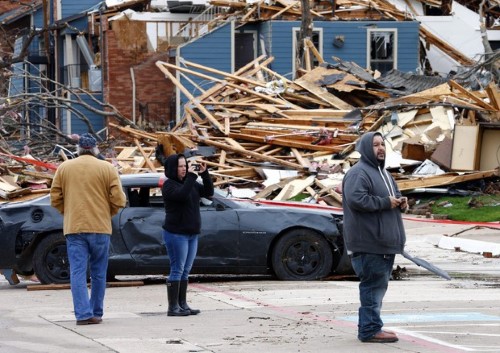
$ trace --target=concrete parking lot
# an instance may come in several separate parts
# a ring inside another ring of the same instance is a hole
[[[442,225],[431,223],[405,221],[408,233],[407,249],[416,255],[434,263],[452,274],[453,280],[447,281],[436,277],[398,256],[395,263],[406,270],[401,280],[392,281],[384,303],[383,316],[387,328],[397,332],[400,338],[400,342],[388,344],[362,343],[356,339],[358,298],[357,281],[352,279],[303,282],[280,282],[267,277],[228,278],[224,277],[195,277],[188,293],[191,305],[202,310],[201,315],[185,317],[166,317],[166,289],[162,279],[150,279],[147,285],[107,289],[104,322],[100,325],[76,326],[72,310],[70,290],[26,290],[32,283],[27,280],[16,286],[9,286],[6,281],[0,281],[0,352],[13,353],[24,352],[222,352],[315,352],[499,352],[500,332],[500,259],[456,250],[439,248],[435,243],[446,235],[456,238],[458,243],[463,239],[478,241],[485,238],[492,247],[500,237],[500,230],[484,228],[461,232],[472,227],[465,225]]]

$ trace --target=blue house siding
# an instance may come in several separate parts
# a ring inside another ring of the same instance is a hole
[[[262,50],[261,45],[258,45],[258,55],[267,54],[271,53],[272,51],[272,28],[271,23],[272,22],[268,21],[260,24],[255,29],[259,31],[259,41],[263,41],[264,43],[265,53]]]
[[[93,6],[101,2],[100,0],[63,0],[61,6],[61,14],[62,18],[69,17],[87,10]]]
[[[13,75],[10,78],[9,95],[10,97],[27,94],[35,96],[43,90],[41,80],[39,79],[40,73],[37,66],[23,63],[14,63],[12,70]],[[26,109],[20,112],[27,121],[24,121],[34,125],[30,126],[31,131],[43,131],[42,125],[47,116],[47,109],[44,102],[39,102],[35,100],[30,100],[27,104]],[[25,127],[22,128],[24,131]]]
[[[333,62],[332,57],[338,57],[343,60],[355,62],[362,67],[367,68],[367,50],[368,46],[367,35],[369,28],[386,29],[395,29],[397,33],[397,69],[406,72],[415,71],[418,66],[419,40],[419,22],[415,21],[315,21],[313,29],[322,29],[323,45],[322,51],[323,57],[327,62]],[[272,69],[282,75],[292,74],[293,68],[293,28],[300,28],[300,21],[267,21],[260,24],[251,24],[240,28],[240,30],[259,30],[259,39],[263,39],[267,55],[275,57],[271,65]],[[190,61],[196,62],[206,66],[230,72],[231,58],[231,26],[227,24],[211,33],[179,48],[178,55]],[[340,48],[334,46],[333,42],[336,36],[344,36],[344,45]],[[258,55],[262,54],[260,44]]]
[[[61,131],[71,133],[75,133],[80,134],[88,131],[88,127],[76,114],[72,113],[71,116],[71,131],[68,131],[67,111],[63,110],[61,121]],[[73,103],[72,107],[80,112],[90,121],[93,128],[96,132],[104,128],[105,124],[105,118],[91,111],[79,104]],[[85,94],[80,96],[81,100],[90,106],[99,109],[103,108],[91,98]],[[102,94],[95,94],[93,96],[100,101],[104,100]]]
[[[397,69],[404,71],[415,71],[418,66],[419,28],[419,23],[415,21],[348,21],[321,22],[314,22],[314,29],[322,29],[323,37],[323,59],[328,62],[332,62],[333,55],[343,60],[355,62],[362,67],[367,68],[367,34],[369,28],[386,29],[396,29],[398,38],[397,49]],[[272,21],[272,54],[275,58],[272,69],[283,75],[293,71],[293,55],[292,51],[293,37],[293,28],[300,28],[301,24],[299,21]],[[334,47],[333,42],[336,36],[344,36],[344,46],[340,48]]]
[[[12,66],[12,72],[14,74],[10,77],[9,90],[9,95],[10,97],[24,93],[25,88],[23,87],[25,86],[24,81],[24,74],[25,64],[21,62],[19,63],[14,63]]]
[[[195,41],[196,45],[188,45],[180,46],[177,50],[177,55],[187,61],[199,64],[225,72],[231,72],[231,53],[232,49],[231,30],[231,25],[228,24],[211,32],[204,36],[199,38]],[[202,93],[186,79],[181,76],[180,80],[183,86],[195,97]],[[213,85],[213,82],[208,82],[201,78],[189,75],[190,79],[192,80],[203,89],[207,89]],[[180,105],[186,103],[186,97],[181,95]],[[212,75],[206,71],[202,73]]]
[[[397,69],[404,72],[415,72],[419,64],[419,22],[415,21],[315,21],[314,26],[315,31],[321,29],[322,37],[322,56],[325,61],[334,63],[333,57],[337,57],[345,61],[353,61],[363,68],[367,68],[368,34],[370,29],[394,29],[397,33]],[[264,42],[265,54],[275,58],[269,67],[279,74],[289,78],[293,78],[294,72],[294,28],[300,29],[301,21],[266,21],[259,23],[253,23],[240,27],[235,31],[244,31],[257,30],[259,39],[258,55],[264,54],[260,41]],[[231,73],[232,45],[233,38],[232,27],[229,23],[208,34],[178,48],[177,57],[212,68]],[[189,81],[181,77],[181,84],[195,97],[201,94]],[[199,78],[190,78],[202,87],[202,89],[211,87],[214,82],[206,82]],[[182,107],[186,102],[186,97],[180,92],[180,98],[178,102],[179,112],[183,112]],[[334,39],[341,35],[344,39],[343,47],[334,46]]]
[[[300,27],[301,23],[297,21],[272,21],[272,26],[270,30],[272,43],[272,52],[268,54],[274,57],[272,69],[282,75],[292,78],[293,74],[293,55],[292,51],[293,37],[293,27]]]
[[[33,14],[33,25],[37,28],[42,28],[44,27],[43,16],[43,11],[39,10]]]

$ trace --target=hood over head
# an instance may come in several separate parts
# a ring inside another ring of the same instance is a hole
[[[384,168],[385,164],[385,159],[384,161],[380,161],[377,159],[373,149],[373,140],[376,135],[383,137],[382,133],[376,132],[368,132],[363,134],[356,144],[356,149],[361,155],[361,160],[367,163],[376,168],[379,166]]]
[[[179,159],[184,158],[185,160],[185,156],[182,154],[174,154],[167,157],[164,163],[164,171],[165,175],[167,178],[181,182],[184,182],[178,178],[178,163]]]

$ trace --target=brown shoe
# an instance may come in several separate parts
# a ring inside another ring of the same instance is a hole
[[[397,342],[398,340],[398,336],[397,338],[396,334],[385,332],[387,331],[381,331],[376,334],[370,338],[366,340],[363,340],[363,342],[372,343],[388,343]]]
[[[9,283],[11,285],[15,285],[20,283],[20,282],[17,275],[15,271],[11,269],[5,269],[1,271],[3,272],[2,273]]]
[[[76,323],[78,325],[85,325],[96,324],[100,324],[102,321],[102,319],[97,317],[91,317],[91,318],[83,320],[77,320]]]

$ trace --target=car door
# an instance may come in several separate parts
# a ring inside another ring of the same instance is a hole
[[[168,264],[166,251],[162,235],[162,226],[165,215],[161,193],[158,195],[159,188],[143,188],[137,189],[130,188],[126,190],[128,198],[127,206],[120,212],[120,232],[123,240],[130,254],[135,261],[138,267],[161,267],[166,268]]]
[[[158,190],[148,192],[155,195],[146,202],[132,192],[137,190],[127,190],[128,200],[128,206],[122,210],[120,217],[120,227],[122,238],[138,267],[168,267],[168,259],[162,234],[162,226],[165,216],[162,197]],[[205,199],[200,206],[202,225],[197,255],[193,270],[199,273],[221,273],[227,267],[234,267],[238,266],[239,250],[239,225],[237,215],[233,209],[223,206],[217,201],[213,202]]]
[[[201,272],[224,273],[224,268],[231,268],[230,272],[238,272],[239,259],[240,245],[239,240],[240,234],[238,217],[235,210],[224,206],[221,202],[214,198],[213,201],[203,199],[200,209],[202,221],[202,228],[200,236],[197,257],[194,264],[194,270]]]

